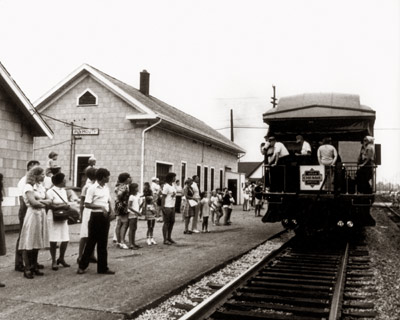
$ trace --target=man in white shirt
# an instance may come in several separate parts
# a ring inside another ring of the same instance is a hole
[[[108,234],[110,225],[110,221],[114,216],[113,207],[111,204],[111,197],[109,187],[105,184],[109,183],[110,173],[106,168],[99,168],[96,172],[96,182],[88,188],[85,199],[85,207],[91,209],[91,216],[88,224],[89,228],[89,235],[88,240],[79,264],[78,274],[83,274],[88,266],[89,264],[90,258],[97,243],[97,253],[98,257],[97,270],[98,274],[104,274],[111,275],[116,273],[108,268],[107,251]]]
[[[271,136],[270,135],[269,140],[270,144],[274,149],[273,155],[272,155],[269,163],[271,167],[270,174],[270,191],[275,192],[279,192],[284,191],[285,185],[285,178],[287,178],[286,174],[286,163],[290,160],[289,153],[283,143],[276,141],[275,137]]]
[[[300,153],[295,153],[296,156],[310,156],[312,152],[311,146],[308,142],[304,140],[303,136],[299,135],[297,135],[296,138],[296,143],[298,143],[301,147],[301,149]]]
[[[27,207],[23,199],[23,190],[26,183],[26,175],[19,180],[17,187],[19,191],[19,201],[20,205],[18,214],[19,222],[19,231],[21,232],[22,227],[26,213],[27,209]],[[15,258],[15,271],[19,271],[22,272],[24,271],[24,267],[22,255],[22,251],[18,249],[20,238],[20,232],[16,243]],[[40,165],[40,161],[32,160],[27,163],[27,172],[34,167]],[[38,264],[39,268],[43,268],[43,266]]]
[[[175,212],[176,190],[174,185],[173,185],[176,180],[176,174],[170,171],[166,176],[166,182],[163,187],[162,193],[161,206],[161,210],[163,214],[163,220],[164,222],[162,230],[164,239],[164,245],[170,245],[176,243],[171,237],[172,232],[175,221]]]

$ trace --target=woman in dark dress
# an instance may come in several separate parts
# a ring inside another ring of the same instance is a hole
[[[0,172],[0,256],[4,255],[6,254],[5,237],[5,230],[3,220],[2,208],[1,206],[3,199],[3,176]],[[5,286],[4,284],[0,282],[0,287],[4,287]]]

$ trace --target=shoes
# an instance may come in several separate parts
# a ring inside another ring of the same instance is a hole
[[[56,263],[53,263],[52,266],[52,270],[57,271],[59,269]]]
[[[23,265],[19,265],[21,266],[15,266],[15,271],[22,272],[24,272],[25,268]]]
[[[37,268],[40,269],[44,269],[44,265],[40,264],[37,264]]]
[[[32,271],[33,274],[37,276],[42,276],[45,274],[37,269],[36,269]]]
[[[206,233],[210,233],[210,231],[208,230],[206,230]]]
[[[163,245],[172,245],[170,244],[172,243],[167,240],[166,239],[163,243],[165,244]]]
[[[34,277],[32,272],[30,271],[24,271],[24,277],[28,279],[33,279]]]
[[[89,262],[92,263],[98,263],[98,260],[95,258],[89,258]]]
[[[155,238],[151,238],[150,240],[151,244],[157,245],[156,244],[158,243],[153,239]]]
[[[117,244],[120,246],[117,246],[121,249],[129,249],[129,248],[125,243],[124,243]]]
[[[109,269],[107,271],[103,272],[97,272],[100,274],[110,275],[114,275],[115,273],[115,272]]]
[[[135,247],[137,249],[142,248],[142,246],[135,244],[132,246]]]
[[[147,242],[148,246],[151,246],[152,244],[151,240],[149,239],[151,238],[147,238]]]
[[[202,229],[202,233],[205,233],[207,231],[203,230]]]
[[[5,287],[5,285],[6,284],[0,283],[0,287]]]
[[[172,244],[176,244],[176,242],[174,240],[170,239],[167,240]]]
[[[85,272],[85,270],[78,268],[77,273],[78,274],[84,274]]]
[[[70,267],[70,265],[66,263],[64,259],[60,260],[62,259],[58,259],[57,261],[57,265],[61,264],[63,267]]]
[[[192,230],[193,233],[200,233],[200,231],[196,229]]]
[[[189,230],[187,231],[182,232],[185,234],[192,234],[193,232]]]

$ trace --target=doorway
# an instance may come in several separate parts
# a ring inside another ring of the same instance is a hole
[[[76,172],[75,177],[75,186],[78,187],[82,188],[84,185],[86,181],[85,172],[84,173],[85,170],[88,166],[88,161],[91,156],[92,158],[92,155],[76,155],[76,164],[75,168]]]
[[[228,179],[228,190],[233,192],[232,193],[232,194],[235,201],[235,204],[238,204],[237,200],[237,196],[238,180],[236,179]]]
[[[161,183],[165,182],[165,180],[167,173],[171,172],[172,168],[172,164],[163,163],[157,162],[156,165],[156,177],[160,180],[160,184]]]

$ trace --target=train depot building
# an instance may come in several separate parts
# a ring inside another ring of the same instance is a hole
[[[40,161],[45,161],[50,151],[58,153],[57,161],[73,187],[81,187],[81,178],[84,170],[87,166],[89,157],[94,156],[97,161],[96,167],[104,167],[109,169],[111,173],[110,187],[114,185],[120,172],[129,172],[133,180],[141,186],[155,176],[163,181],[166,174],[171,171],[177,173],[177,178],[183,182],[188,176],[200,175],[200,189],[206,191],[227,186],[233,189],[235,196],[240,199],[240,187],[244,182],[244,175],[238,174],[238,157],[246,151],[198,119],[187,114],[150,95],[150,74],[145,70],[140,73],[140,86],[139,90],[85,63],[73,72],[37,101],[34,106],[44,117],[55,132],[53,140],[40,137],[35,139],[35,157]]]
[[[18,225],[19,192],[16,187],[19,179],[25,175],[27,162],[33,158],[33,145],[35,136],[44,136],[46,140],[51,141],[53,133],[49,126],[35,110],[32,104],[19,87],[2,64],[0,62],[0,172],[3,176],[4,186],[4,199],[2,203],[2,208],[5,226]]]

